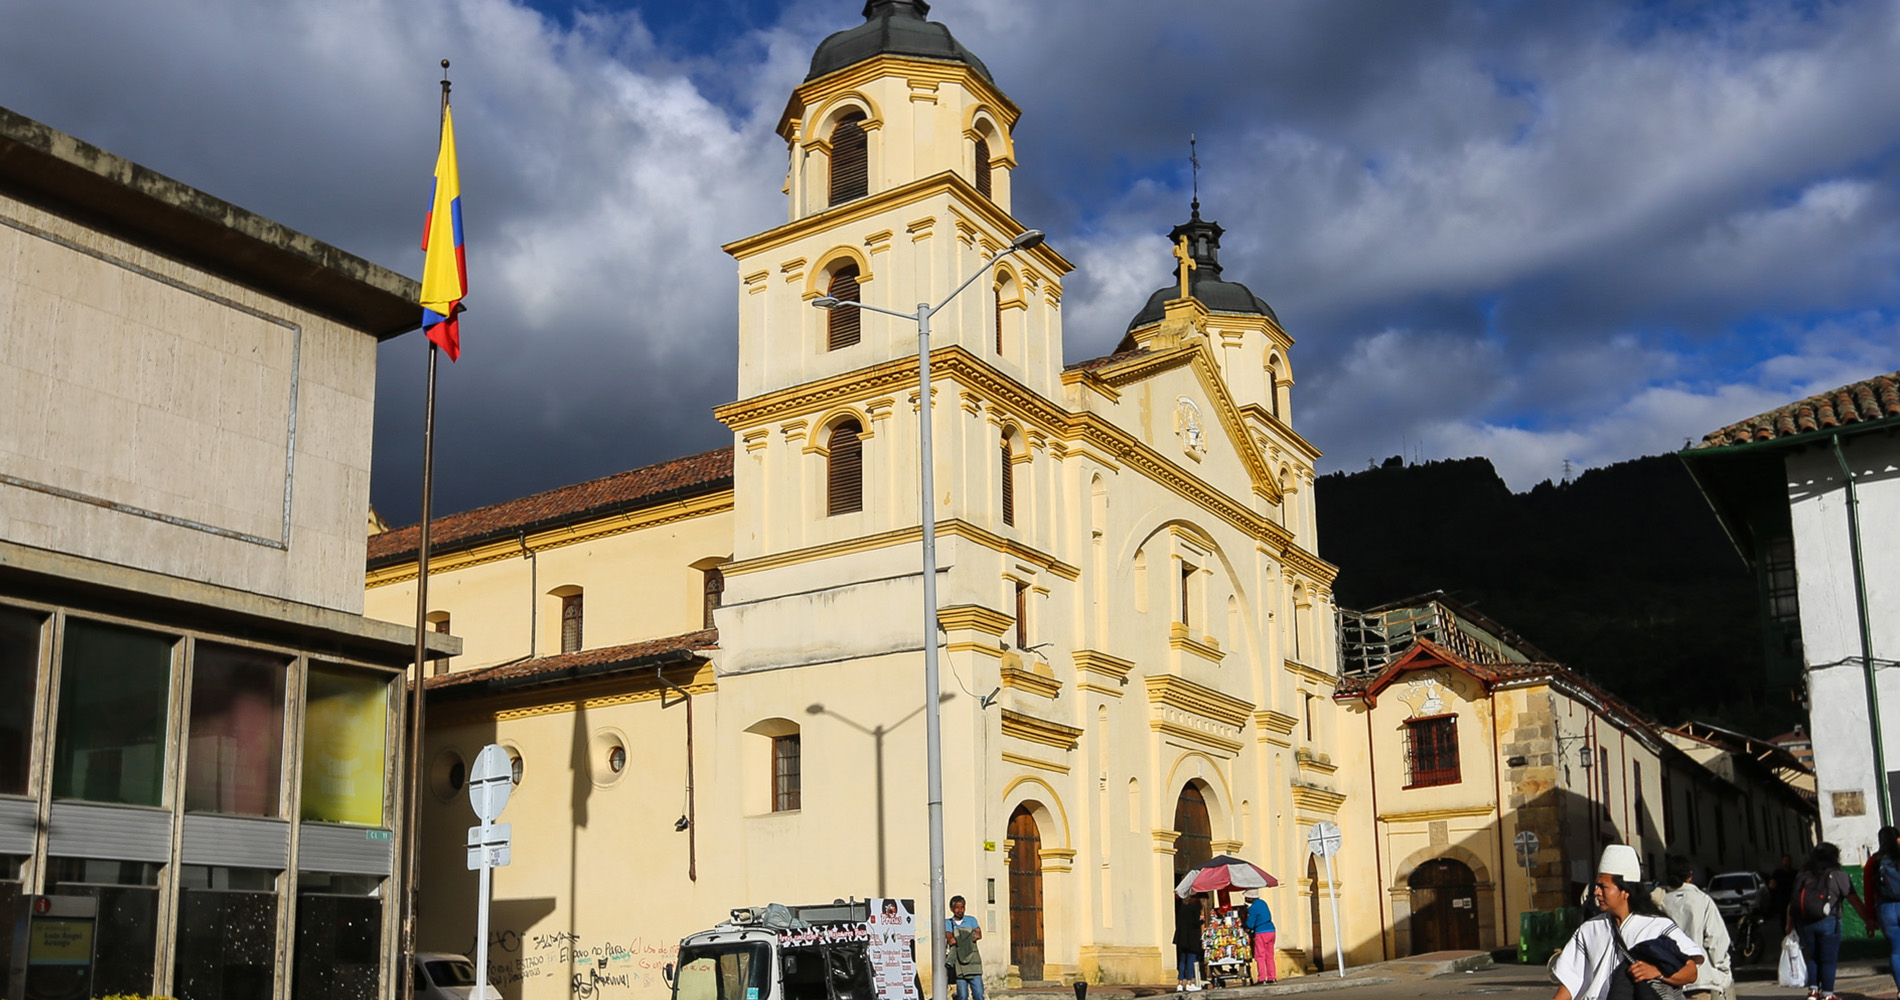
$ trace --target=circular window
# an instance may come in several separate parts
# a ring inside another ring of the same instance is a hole
[[[628,762],[627,739],[623,733],[615,729],[603,728],[594,732],[590,739],[590,779],[598,787],[608,787],[622,779]]]
[[[442,751],[435,756],[429,765],[427,779],[430,790],[439,800],[448,801],[465,791],[467,776],[467,763],[457,751],[450,749]]]
[[[511,783],[518,786],[521,782],[524,774],[524,761],[520,753],[512,748],[508,748],[508,753],[511,760]]]

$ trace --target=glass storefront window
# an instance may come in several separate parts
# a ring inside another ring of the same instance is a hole
[[[180,868],[180,896],[175,967],[172,992],[181,1000],[268,1000],[272,996],[277,928],[277,872],[264,869],[194,866]]]
[[[69,618],[65,630],[53,779],[54,797],[153,806],[161,805],[173,637]]]
[[[306,703],[301,815],[303,819],[368,826],[382,826],[385,771],[385,743],[390,703],[390,680],[384,675],[312,663],[308,672]]]
[[[159,902],[157,865],[148,863],[65,858],[52,858],[46,892],[55,895],[92,896],[98,905],[95,934],[94,996],[107,996],[122,993],[138,995],[151,994],[153,986]]]
[[[199,642],[193,653],[191,702],[185,785],[186,810],[261,816],[278,816],[285,694],[288,660],[281,655]]]
[[[43,616],[0,606],[0,794],[23,795],[28,794],[28,785],[41,629]]]
[[[379,993],[382,923],[381,879],[377,877],[305,872],[299,874],[295,950],[291,993],[293,1000],[375,1000]]]

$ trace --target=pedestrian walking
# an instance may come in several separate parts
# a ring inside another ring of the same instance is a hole
[[[1177,992],[1202,990],[1199,980],[1203,957],[1202,924],[1202,901],[1196,897],[1176,900],[1173,942],[1177,953]]]
[[[1275,952],[1276,931],[1270,908],[1257,889],[1246,891],[1247,907],[1245,917],[1247,929],[1251,932],[1251,944],[1257,972],[1257,982],[1270,984],[1277,981],[1277,968]]]
[[[1731,940],[1726,923],[1714,901],[1694,883],[1694,865],[1689,859],[1677,857],[1668,860],[1667,886],[1660,902],[1661,909],[1689,939],[1699,945],[1708,959],[1699,964],[1695,980],[1684,987],[1685,993],[1702,995],[1705,1000],[1732,1000]]]
[[[1858,900],[1849,878],[1840,868],[1840,854],[1837,846],[1823,841],[1814,848],[1806,864],[1793,880],[1790,903],[1784,916],[1786,925],[1795,929],[1806,963],[1806,987],[1809,1000],[1836,1000],[1834,990],[1838,955],[1842,939],[1841,908],[1845,900]]]
[[[1779,932],[1783,936],[1794,932],[1795,928],[1785,923],[1784,919],[1792,896],[1792,886],[1797,874],[1790,855],[1784,853],[1780,858],[1779,866],[1770,876],[1770,913],[1776,920],[1784,920]]]
[[[949,952],[947,959],[957,1000],[985,1000],[982,959],[977,944],[983,937],[983,930],[975,918],[966,914],[966,899],[958,894],[950,900],[951,917],[946,924],[945,937]]]
[[[1900,997],[1900,831],[1892,826],[1883,826],[1878,832],[1879,849],[1865,864],[1862,883],[1870,904],[1874,907],[1878,924],[1888,940],[1890,951],[1890,970],[1896,985],[1895,997]]]
[[[1633,846],[1611,845],[1605,848],[1599,862],[1594,894],[1603,913],[1584,922],[1571,937],[1551,967],[1560,985],[1554,1000],[1660,1000],[1653,987],[1644,985],[1657,980],[1680,988],[1695,980],[1706,953],[1666,916],[1662,915],[1642,885],[1640,860]],[[1659,967],[1680,959],[1680,965],[1669,971]]]

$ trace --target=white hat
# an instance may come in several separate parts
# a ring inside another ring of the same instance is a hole
[[[1639,855],[1633,846],[1620,844],[1613,844],[1605,846],[1597,867],[1597,872],[1610,874],[1632,883],[1641,881],[1641,867]]]
[[[1260,898],[1260,891],[1257,889],[1249,889],[1244,894],[1244,898],[1250,900]]]

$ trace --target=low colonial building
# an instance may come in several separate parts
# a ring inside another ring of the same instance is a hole
[[[1706,740],[1707,726],[1666,732],[1623,701],[1547,656],[1506,628],[1440,593],[1397,602],[1368,612],[1344,612],[1345,661],[1354,666],[1334,694],[1370,748],[1369,768],[1353,785],[1363,787],[1373,813],[1386,954],[1396,957],[1442,950],[1493,949],[1517,945],[1522,913],[1575,907],[1591,878],[1602,847],[1615,842],[1636,846],[1648,878],[1673,854],[1693,859],[1702,873],[1771,869],[1778,853],[1812,844],[1812,806],[1766,767],[1736,760]]]
[[[1707,434],[1701,443],[1680,453],[1742,556],[1758,578],[1765,648],[1779,679],[1805,694],[1823,838],[1841,847],[1845,859],[1856,863],[1877,848],[1877,829],[1894,821],[1900,783],[1900,681],[1890,667],[1900,656],[1900,570],[1890,556],[1900,545],[1900,372],[1883,374],[1781,407]]]
[[[429,684],[422,945],[457,952],[472,948],[474,878],[462,870],[466,769],[484,743],[499,742],[516,760],[513,865],[496,873],[491,965],[508,998],[654,995],[675,942],[743,905],[885,895],[927,900],[923,711],[934,701],[942,712],[947,881],[987,930],[981,947],[992,982],[1171,980],[1174,884],[1180,872],[1219,851],[1239,854],[1277,874],[1283,968],[1298,970],[1338,948],[1323,908],[1340,895],[1349,961],[1376,960],[1381,952],[1369,801],[1346,790],[1365,766],[1363,733],[1332,699],[1337,679],[1331,567],[1316,557],[1311,483],[1317,451],[1295,431],[1293,341],[1265,301],[1222,275],[1221,227],[1192,210],[1168,237],[1182,266],[1162,290],[1132,289],[1126,330],[1086,331],[1109,354],[1065,366],[1061,294],[1070,263],[1047,244],[997,258],[1025,229],[1010,210],[1018,108],[920,0],[871,0],[863,23],[824,41],[778,126],[788,150],[787,223],[731,243],[739,308],[737,400],[717,408],[733,446],[437,520],[428,614],[467,645]],[[407,528],[371,538],[366,606],[379,618],[413,620],[417,537]],[[971,273],[979,281],[934,318],[929,396],[919,392],[914,323],[851,308],[813,309],[821,296],[906,312],[949,295]],[[921,524],[918,439],[923,418],[935,429],[936,522]],[[1332,885],[1307,852],[1305,831],[1324,820],[1346,830]],[[926,632],[920,552],[924,529],[937,539],[939,612]],[[943,639],[941,689],[924,690],[923,653]]]
[[[415,282],[0,108],[0,973],[29,974],[38,995],[161,995],[202,1000],[387,997],[397,954],[392,854],[402,835],[395,785],[404,669],[413,657],[414,630],[361,615],[376,346],[418,325]],[[48,896],[94,943],[94,964],[28,965],[49,950],[17,922],[23,895]],[[453,652],[449,636],[432,636],[432,650]]]

